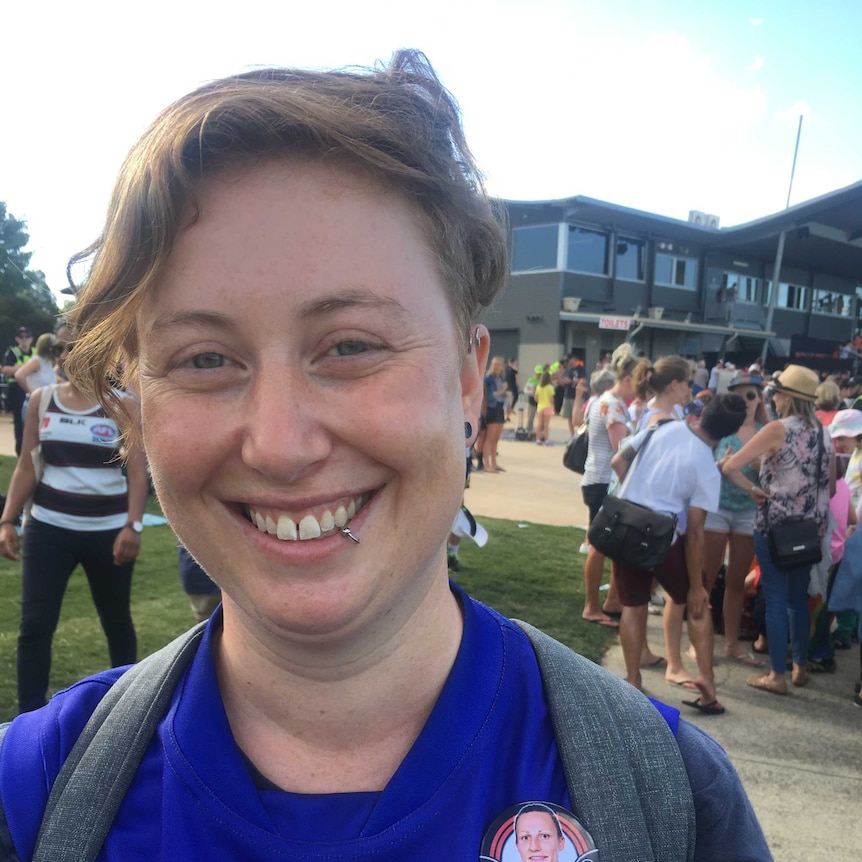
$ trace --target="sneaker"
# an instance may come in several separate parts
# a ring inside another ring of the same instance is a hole
[[[837,665],[833,657],[825,657],[818,660],[809,659],[807,663],[807,669],[814,673],[836,673]]]
[[[659,593],[653,593],[650,598],[650,605],[660,608],[664,607],[666,603],[666,598]]]
[[[584,554],[588,554],[591,548],[590,544],[588,542],[584,542],[579,549],[579,553]]]
[[[460,572],[460,564],[457,557],[453,554],[447,554],[447,564],[450,571],[456,572]]]
[[[856,707],[862,708],[862,698],[861,696],[857,694],[854,698],[853,702]]]
[[[832,635],[832,644],[834,649],[846,650],[851,648],[852,644],[850,636],[843,632],[836,631]]]

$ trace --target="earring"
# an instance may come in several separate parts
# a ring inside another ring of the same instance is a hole
[[[468,342],[468,355],[472,354],[473,341],[475,336],[475,342],[478,349],[481,338],[479,331],[479,327],[478,326],[473,329],[471,329]]]
[[[472,424],[468,421],[465,421],[464,426],[465,438],[469,440],[472,436],[473,432]]]

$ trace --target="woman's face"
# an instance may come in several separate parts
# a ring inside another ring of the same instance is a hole
[[[670,385],[672,389],[673,404],[685,405],[691,400],[692,378],[690,374],[679,380],[673,380]]]
[[[495,376],[501,376],[503,372],[503,364],[501,359],[496,357],[491,361],[490,372]]]
[[[635,390],[632,375],[628,374],[618,378],[615,386],[616,394],[624,401],[629,402],[634,398]]]
[[[757,387],[749,386],[740,386],[732,390],[733,393],[745,399],[747,416],[751,417],[754,415],[760,402],[761,392]]]
[[[516,838],[519,855],[524,862],[557,862],[560,851],[564,850],[565,839],[557,834],[556,826],[552,817],[548,813],[537,811],[530,811],[518,817]]]
[[[776,411],[779,416],[784,416],[789,402],[789,396],[777,389],[773,393],[773,401]]]
[[[179,236],[162,278],[145,299],[138,318],[143,439],[161,504],[180,539],[226,592],[226,608],[279,637],[339,637],[380,625],[402,626],[433,584],[446,577],[444,543],[463,491],[465,420],[477,427],[488,338],[466,355],[441,280],[415,213],[401,197],[352,172],[303,162],[266,164],[206,183],[200,196],[201,218]],[[361,543],[350,541],[339,529],[346,520]]]
[[[66,348],[55,355],[55,367],[62,373],[64,370],[65,362],[69,354],[69,349],[74,339],[72,331],[68,326],[64,325],[58,328],[55,337],[55,348]]]
[[[833,437],[833,445],[836,452],[840,454],[851,455],[856,447],[856,437],[844,437]]]

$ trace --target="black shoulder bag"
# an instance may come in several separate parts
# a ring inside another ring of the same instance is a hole
[[[563,457],[563,463],[565,467],[583,476],[589,449],[589,410],[585,421],[576,431],[574,435],[566,445]]]
[[[822,560],[822,544],[815,518],[806,518],[799,516],[787,519],[777,524],[768,527],[767,538],[772,561],[779,569],[786,570],[814,565]],[[824,449],[823,440],[823,430],[821,426],[818,433],[816,500],[819,500],[822,463]],[[766,506],[767,524],[769,521],[769,502]]]

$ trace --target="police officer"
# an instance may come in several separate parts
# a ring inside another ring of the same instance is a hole
[[[21,325],[16,332],[16,344],[8,347],[3,357],[2,373],[7,377],[7,409],[12,413],[14,428],[16,456],[20,454],[22,444],[23,426],[22,409],[25,397],[25,393],[14,380],[15,370],[33,357],[32,346],[33,337],[29,328]]]

